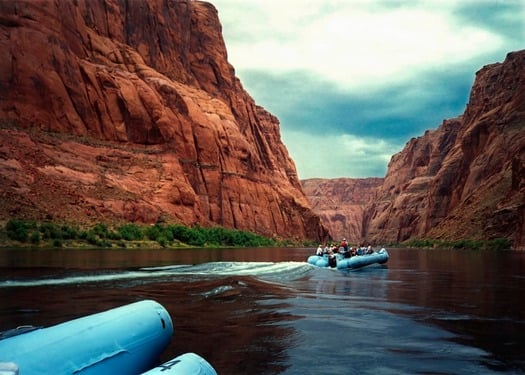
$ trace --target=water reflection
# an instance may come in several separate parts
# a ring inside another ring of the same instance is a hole
[[[390,284],[388,290],[388,300],[414,304],[426,308],[415,315],[418,320],[444,329],[457,335],[453,341],[466,345],[479,347],[492,354],[482,362],[488,368],[498,371],[525,369],[525,362],[523,358],[525,351],[525,304],[522,294],[525,289],[525,282],[519,275],[525,275],[525,254],[513,252],[463,251],[453,250],[398,250],[391,252],[390,277],[399,282]]]
[[[202,353],[213,360],[214,367],[221,369],[221,373],[277,374],[286,368],[287,350],[294,338],[295,333],[292,327],[283,323],[297,318],[289,313],[290,307],[283,301],[288,295],[286,291],[273,285],[247,277],[230,277],[225,279],[211,280],[199,283],[173,283],[157,285],[154,292],[150,291],[148,295],[162,301],[171,313],[174,320],[176,338],[168,349],[167,353],[191,351]],[[222,293],[211,292],[222,289]]]
[[[384,265],[365,267],[364,269],[339,271],[326,269],[321,271],[316,275],[313,275],[310,282],[315,282],[315,292],[325,297],[327,294],[349,296],[355,298],[369,298],[381,300],[385,299],[387,295],[388,267]]]
[[[168,360],[184,352],[193,351],[208,359],[221,374],[346,373],[365,368],[371,373],[447,373],[502,372],[517,373],[525,371],[525,303],[521,295],[525,287],[525,254],[481,252],[391,249],[389,264],[355,271],[341,271],[316,268],[305,263],[311,249],[195,249],[173,250],[158,249],[68,250],[0,250],[0,330],[27,324],[47,326],[88,314],[144,299],[154,299],[166,307],[174,320],[175,336],[161,360]],[[48,280],[48,285],[23,284],[29,280]],[[7,284],[20,280],[19,286]]]
[[[435,250],[394,250],[390,263],[390,278],[399,282],[390,285],[387,299],[397,301],[413,301],[416,305],[438,309],[443,309],[455,314],[469,314],[473,312],[483,317],[497,317],[523,320],[525,316],[525,309],[517,310],[509,306],[523,305],[523,299],[520,293],[516,293],[516,283],[524,285],[523,281],[518,281],[515,276],[525,273],[525,254],[518,254],[507,252],[476,252],[443,250],[439,251]]]

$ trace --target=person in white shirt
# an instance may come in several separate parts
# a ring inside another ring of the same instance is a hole
[[[323,249],[321,244],[319,244],[318,249],[317,247],[316,255],[322,256],[323,254]]]

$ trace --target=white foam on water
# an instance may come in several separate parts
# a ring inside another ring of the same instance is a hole
[[[27,287],[81,284],[130,280],[163,278],[164,277],[189,276],[193,275],[198,276],[251,276],[274,281],[282,281],[296,279],[313,270],[308,265],[302,262],[211,262],[195,265],[172,265],[156,267],[147,267],[132,271],[113,271],[106,273],[102,273],[66,276],[58,278],[46,277],[35,279],[24,279],[6,280],[0,281],[0,288],[21,287]]]

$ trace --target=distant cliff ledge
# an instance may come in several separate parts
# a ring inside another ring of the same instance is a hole
[[[263,235],[302,239],[322,239],[328,234],[303,193],[294,164],[281,140],[278,119],[257,105],[243,88],[229,63],[216,9],[208,3],[197,1],[44,0],[40,1],[0,1],[0,169],[0,221],[11,218],[84,222],[143,222],[172,221],[190,225],[218,225],[252,231]]]

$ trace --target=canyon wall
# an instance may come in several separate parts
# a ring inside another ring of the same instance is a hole
[[[508,238],[515,248],[525,248],[524,227],[525,196],[525,51],[509,53],[504,62],[487,65],[477,72],[465,112],[458,118],[446,120],[435,130],[430,130],[420,137],[411,139],[402,151],[391,158],[383,185],[379,188],[373,201],[364,211],[363,236],[375,242],[401,241],[411,238],[434,238],[451,240]]]
[[[352,178],[318,179],[311,179],[301,180],[302,188],[310,202],[315,213],[319,215],[323,224],[327,227],[331,235],[331,239],[338,242],[345,237],[350,244],[355,246],[366,242],[363,231],[363,217],[365,208],[375,196],[375,189],[382,185],[383,178],[365,178],[357,179]]]
[[[22,1],[0,1],[0,186],[0,221],[12,218],[83,222],[178,222],[190,225],[218,225],[252,231],[263,235],[302,239],[321,239],[328,235],[302,191],[294,164],[281,140],[278,119],[255,103],[244,89],[228,61],[217,10],[206,2],[182,0],[164,1],[84,0]]]

